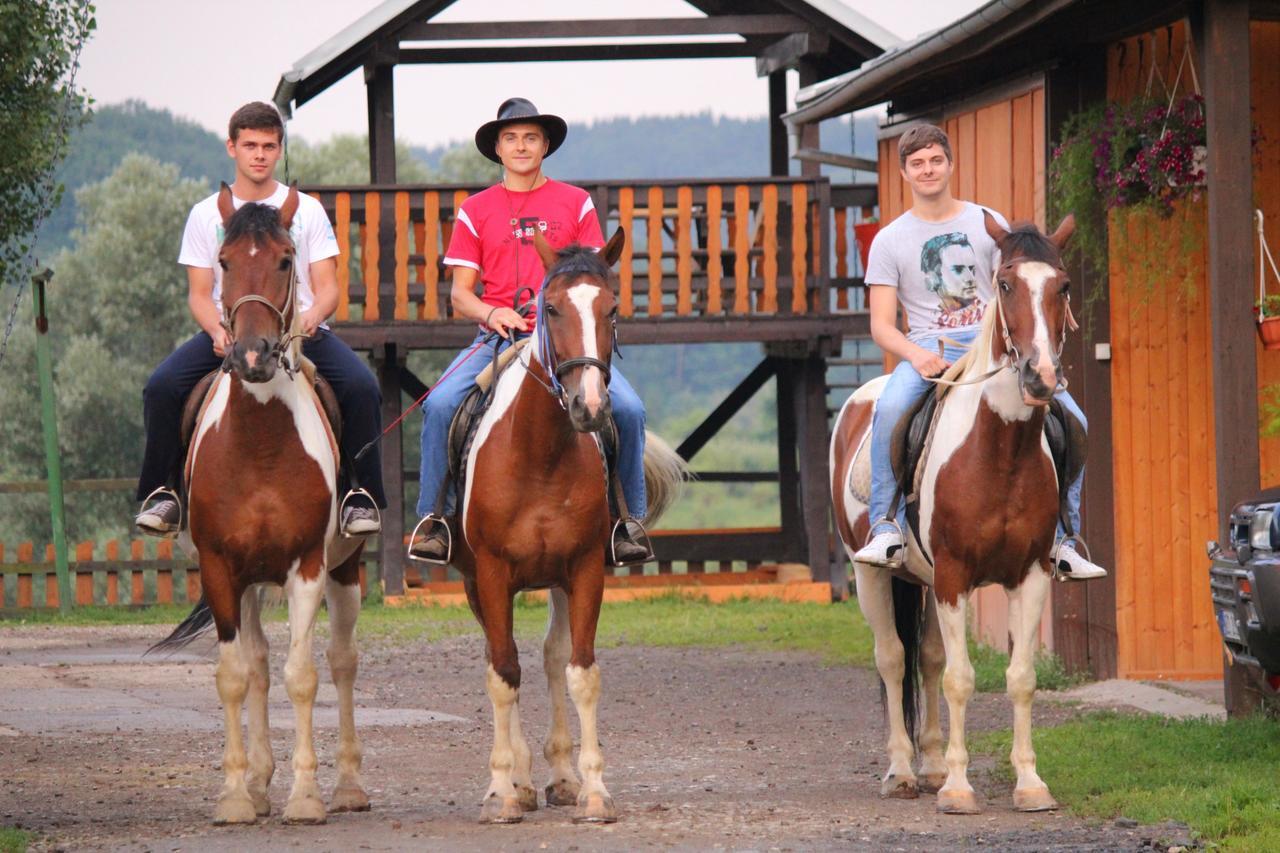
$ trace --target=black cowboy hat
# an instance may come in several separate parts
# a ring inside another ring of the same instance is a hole
[[[543,128],[548,138],[548,148],[545,156],[549,156],[557,150],[567,137],[567,124],[560,116],[539,113],[535,105],[527,99],[516,97],[504,101],[498,109],[496,119],[482,125],[475,133],[475,142],[480,152],[487,158],[496,163],[502,163],[496,152],[496,143],[501,128],[506,125],[516,123],[536,123]]]

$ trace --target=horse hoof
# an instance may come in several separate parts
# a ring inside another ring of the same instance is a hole
[[[360,812],[370,810],[370,802],[366,793],[358,785],[342,785],[334,788],[329,808],[329,812]]]
[[[241,824],[255,823],[259,815],[252,800],[246,796],[224,797],[220,798],[215,809],[213,821],[214,825]]]
[[[551,806],[573,806],[577,804],[580,787],[579,783],[572,780],[562,779],[547,785],[545,789],[546,805]]]
[[[485,799],[482,805],[480,823],[485,824],[514,824],[522,821],[524,813],[518,796],[501,797],[495,794]]]
[[[1038,788],[1023,790],[1013,790],[1014,809],[1021,812],[1038,812],[1056,810],[1059,806],[1046,787],[1042,786]]]
[[[918,797],[917,781],[913,778],[896,775],[887,776],[881,783],[881,798],[900,799],[914,799]]]
[[[937,811],[944,814],[955,815],[973,815],[980,814],[982,810],[975,793],[971,790],[940,790],[937,795]]]
[[[948,774],[944,772],[936,774],[922,774],[918,777],[917,784],[918,790],[922,793],[934,794],[941,790],[945,783]]]
[[[603,824],[617,822],[617,813],[611,797],[607,795],[591,794],[581,798],[577,810],[572,820],[574,824],[591,823]]]
[[[271,807],[269,799],[265,790],[261,791],[257,791],[250,789],[249,796],[254,808],[255,812],[258,817],[266,817],[270,815]]]
[[[325,823],[327,817],[324,804],[318,797],[310,796],[304,796],[292,799],[287,803],[283,815],[284,823],[294,825],[312,825]]]
[[[538,801],[536,789],[529,785],[521,785],[517,787],[517,796],[521,809],[526,812],[535,811],[538,809]]]

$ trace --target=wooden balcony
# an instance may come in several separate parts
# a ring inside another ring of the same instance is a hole
[[[586,183],[607,235],[621,227],[629,237],[618,268],[620,311],[627,343],[660,343],[756,340],[766,342],[842,337],[867,332],[857,278],[852,276],[850,225],[862,219],[874,203],[874,188],[830,185],[826,179],[786,178],[748,178],[719,180],[610,181]],[[343,337],[355,347],[372,350],[391,342],[404,349],[461,347],[474,336],[474,324],[453,320],[449,297],[451,272],[442,262],[459,204],[481,187],[457,185],[306,186],[328,212],[346,263],[339,265],[340,302],[335,319]]]

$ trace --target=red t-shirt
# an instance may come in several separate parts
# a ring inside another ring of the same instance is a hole
[[[499,183],[466,199],[460,207],[444,261],[445,265],[464,266],[479,270],[483,288],[480,299],[488,305],[511,308],[518,288],[529,287],[537,294],[546,273],[533,242],[533,229],[538,227],[551,247],[559,249],[574,243],[600,248],[604,242],[591,196],[584,189],[549,179],[532,192],[512,192]]]

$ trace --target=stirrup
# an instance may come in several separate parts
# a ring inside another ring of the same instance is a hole
[[[649,555],[647,559],[640,562],[647,562],[654,558],[654,550],[648,533],[641,520],[628,516],[619,519],[611,528],[609,542],[609,552],[610,564],[615,567],[620,567],[624,565],[632,565],[637,563],[620,563],[615,552],[615,544],[617,540],[617,535],[620,529],[630,538],[631,530],[626,525],[633,522],[639,531],[639,536],[634,538],[635,543],[645,549]]]
[[[901,524],[893,517],[886,516],[869,525],[867,539],[863,542],[864,546],[875,538],[874,529],[883,524],[890,524],[895,529],[902,544],[900,548],[900,557],[889,557],[886,553],[886,561],[883,567],[893,569],[900,568],[905,565],[905,559],[908,546]]]
[[[1083,549],[1085,559],[1092,564],[1091,554],[1086,542],[1077,534],[1072,534],[1058,539],[1051,550],[1050,558],[1052,573],[1052,577],[1060,582],[1065,582],[1073,579],[1069,572],[1063,572],[1059,567],[1059,560],[1058,556],[1064,544],[1071,541],[1075,545],[1077,550]]]
[[[347,533],[343,528],[342,520],[349,503],[354,497],[361,496],[367,499],[374,510],[379,528],[381,530],[381,514],[371,494],[364,488],[351,489],[343,498],[338,508],[338,517],[340,537],[348,539],[356,537]]]
[[[450,528],[444,517],[430,513],[422,518],[414,527],[409,539],[409,544],[407,548],[407,556],[410,561],[438,565],[449,565],[452,552],[452,536]],[[444,527],[446,548],[444,559],[437,559],[415,556],[412,546],[424,524],[429,522],[438,523]]]
[[[179,509],[179,518],[177,526],[173,532],[158,535],[158,538],[167,539],[176,539],[186,527],[186,509],[182,501],[174,490],[166,486],[160,486],[147,495],[142,501],[139,513],[154,499],[160,496],[166,497],[174,501]]]

